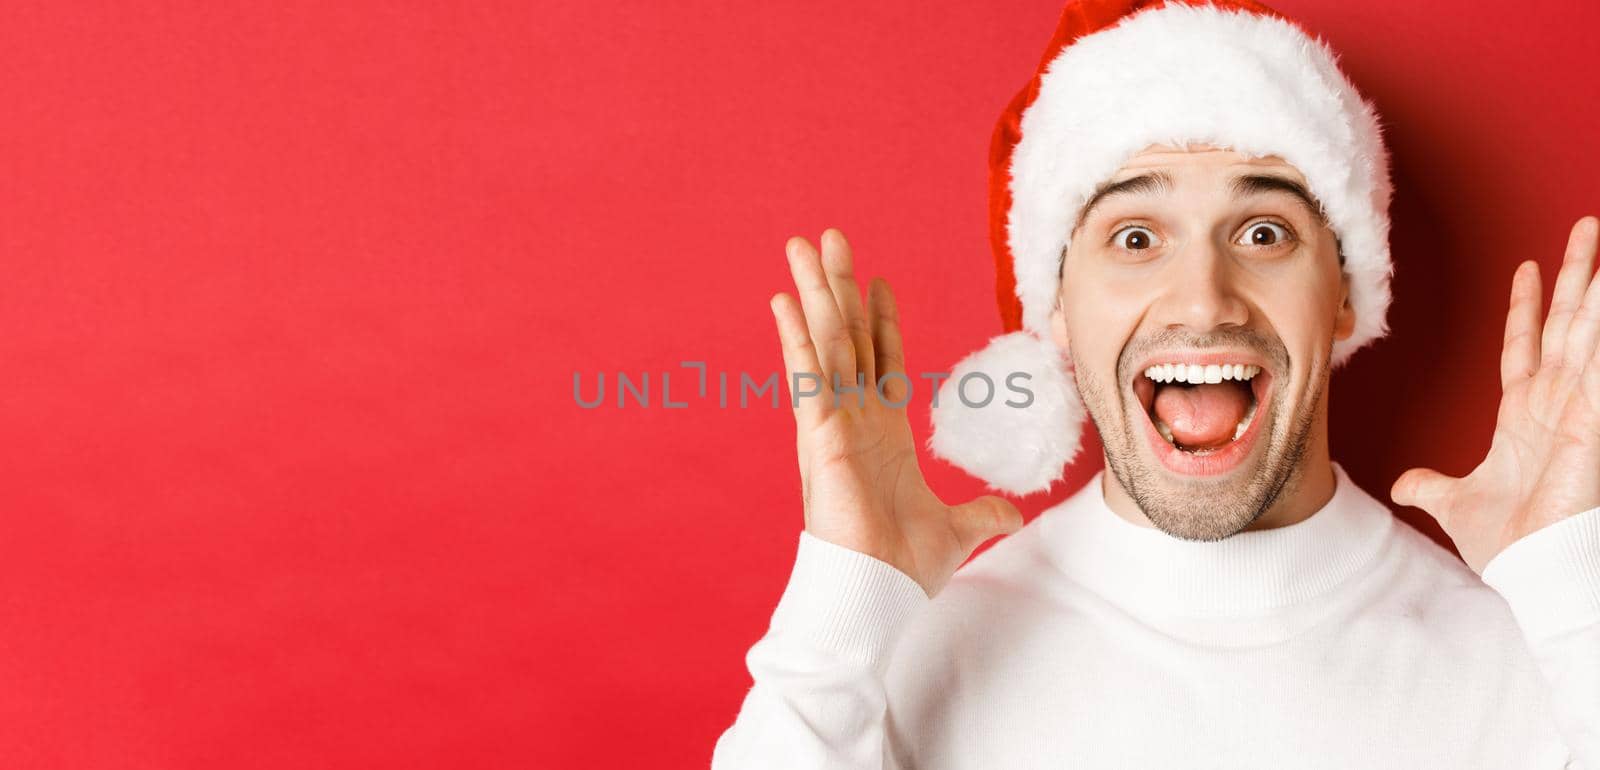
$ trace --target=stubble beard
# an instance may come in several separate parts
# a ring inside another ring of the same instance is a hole
[[[1263,353],[1276,363],[1274,375],[1288,379],[1287,355],[1281,343],[1250,331],[1197,335],[1169,332],[1126,345],[1118,364],[1117,397],[1109,398],[1072,352],[1073,376],[1104,446],[1107,466],[1153,525],[1170,536],[1191,541],[1219,541],[1245,530],[1298,488],[1304,474],[1303,463],[1329,374],[1326,364],[1313,374],[1314,390],[1306,408],[1297,414],[1285,414],[1285,391],[1275,386],[1269,404],[1258,405],[1258,417],[1267,416],[1271,420],[1267,446],[1253,466],[1219,479],[1200,477],[1179,481],[1137,450],[1145,428],[1135,421],[1148,419],[1138,398],[1120,384],[1130,381],[1129,370],[1138,351],[1176,340],[1193,347],[1215,346],[1223,342],[1242,343]]]

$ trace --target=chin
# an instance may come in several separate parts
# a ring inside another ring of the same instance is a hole
[[[1160,477],[1161,472],[1126,468],[1118,472],[1119,480],[1153,525],[1170,536],[1193,541],[1212,541],[1224,539],[1242,531],[1261,518],[1276,500],[1275,484],[1259,476],[1234,478],[1226,482],[1195,485],[1186,483],[1172,484]]]

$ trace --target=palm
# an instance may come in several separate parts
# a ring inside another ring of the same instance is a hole
[[[1549,317],[1540,323],[1540,278],[1536,262],[1523,262],[1514,277],[1501,364],[1502,400],[1490,449],[1484,460],[1468,476],[1457,479],[1426,469],[1411,469],[1397,481],[1391,493],[1397,503],[1421,507],[1439,521],[1471,567],[1479,573],[1496,554],[1520,538],[1571,515],[1600,505],[1600,360],[1596,360],[1596,342],[1600,337],[1600,281],[1595,280],[1594,267],[1600,222],[1588,216],[1575,225],[1553,295]]]
[[[791,239],[787,254],[800,299],[781,293],[772,300],[792,392],[802,394],[796,399],[797,447],[807,531],[820,538],[885,561],[918,581],[929,595],[934,594],[977,545],[995,535],[1014,531],[1021,526],[1021,515],[1006,501],[989,495],[959,506],[947,506],[928,488],[916,459],[916,446],[904,406],[909,397],[897,311],[889,286],[881,278],[874,281],[864,310],[854,278],[850,249],[839,232],[831,229],[823,234],[821,258],[803,238]],[[862,382],[863,391],[831,394],[833,381],[846,388]]]

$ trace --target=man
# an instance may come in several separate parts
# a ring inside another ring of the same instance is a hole
[[[1600,283],[1594,276],[1600,221],[1586,216],[1574,226],[1546,318],[1536,263],[1515,272],[1502,361],[1499,423],[1485,461],[1463,480],[1414,469],[1395,482],[1393,499],[1432,513],[1460,549],[1466,565],[1395,518],[1329,459],[1327,392],[1330,370],[1383,331],[1388,298],[1388,167],[1375,116],[1334,65],[1331,51],[1257,3],[1223,7],[1095,1],[1070,3],[1038,74],[1002,117],[991,161],[1002,313],[1010,332],[956,366],[934,409],[934,452],[1013,494],[1047,488],[1074,454],[1083,406],[1103,437],[1107,472],[1024,527],[1018,509],[998,496],[947,506],[924,484],[904,410],[907,379],[893,294],[876,279],[863,307],[842,233],[826,231],[819,252],[797,237],[787,251],[799,296],[772,299],[787,370],[844,384],[881,382],[882,397],[800,398],[795,406],[805,517],[795,568],[766,635],[746,657],[756,684],[714,750],[713,768],[1350,767],[1600,768],[1600,333]],[[1020,371],[1029,396],[1022,407],[960,396],[963,377],[977,371],[997,383]],[[979,543],[1010,535],[957,572]]]

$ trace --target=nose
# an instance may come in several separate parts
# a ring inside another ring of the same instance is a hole
[[[1240,277],[1227,252],[1210,238],[1197,238],[1188,243],[1170,259],[1160,278],[1163,283],[1161,296],[1152,311],[1153,319],[1165,328],[1185,328],[1200,333],[1231,326],[1243,326],[1248,320],[1249,308],[1240,295],[1237,281]]]

